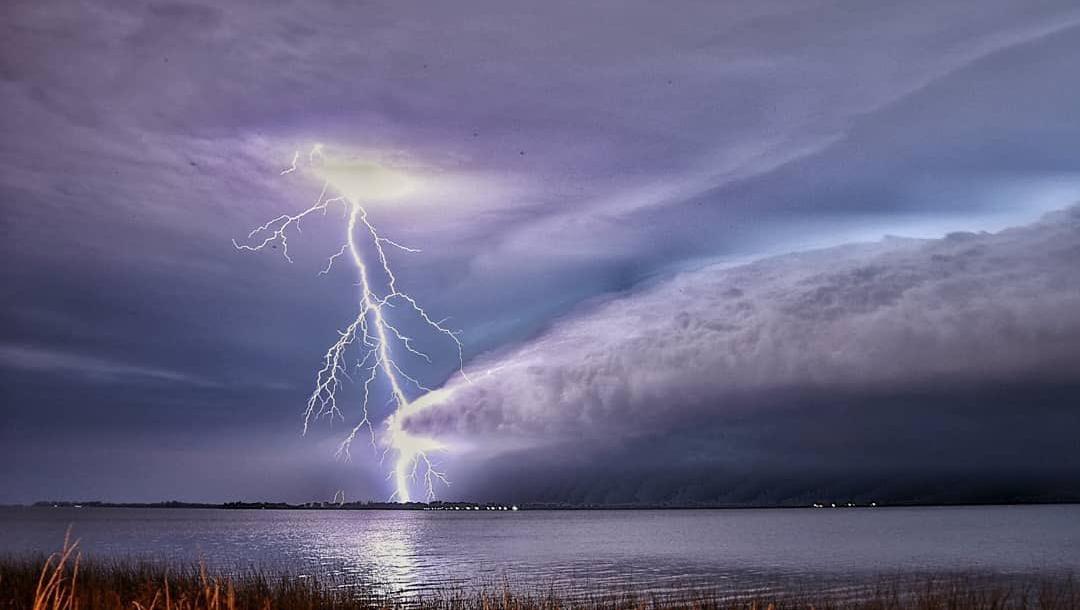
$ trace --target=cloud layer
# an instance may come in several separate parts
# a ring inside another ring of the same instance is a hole
[[[924,359],[917,323],[950,327],[933,312],[912,311],[909,342],[898,314],[872,331],[868,321],[938,282],[889,267],[819,269],[802,290],[793,262],[773,282],[740,276],[761,265],[693,281],[686,292],[657,296],[640,285],[718,260],[731,262],[896,233],[921,236],[1016,225],[1080,199],[1080,81],[1074,79],[1080,12],[1073,0],[887,3],[804,0],[687,2],[678,9],[643,0],[618,4],[548,1],[541,6],[491,0],[432,3],[304,1],[143,2],[8,0],[0,5],[0,269],[0,462],[34,467],[0,469],[0,502],[91,492],[117,499],[232,499],[233,494],[307,501],[346,488],[354,498],[389,495],[378,463],[296,474],[250,447],[289,447],[295,464],[329,461],[339,430],[298,442],[299,416],[322,351],[355,310],[353,278],[342,269],[316,276],[342,239],[339,218],[318,219],[292,245],[296,262],[235,252],[230,242],[271,217],[303,207],[320,185],[297,174],[278,176],[295,151],[314,142],[401,168],[422,183],[411,198],[370,210],[384,234],[424,252],[395,259],[402,285],[462,333],[467,358],[522,341],[588,300],[634,289],[634,299],[591,306],[611,319],[610,328],[557,324],[566,349],[536,348],[590,359],[580,367],[533,359],[536,373],[509,375],[536,396],[498,405],[494,388],[476,411],[443,423],[465,438],[496,430],[481,446],[545,447],[576,434],[629,438],[710,412],[721,394],[725,409],[740,410],[785,383],[839,387],[852,380],[851,367],[867,368],[860,388],[897,386],[905,362],[921,375],[963,375],[942,358]],[[852,328],[900,348],[895,361],[878,356],[856,361],[848,312],[860,298],[877,306]],[[152,470],[133,471],[140,454],[113,455],[120,438],[180,449]],[[429,386],[447,377],[458,362],[453,348],[422,337],[435,365],[410,368]],[[1035,355],[980,352],[989,377]],[[745,296],[703,296],[694,290],[729,279]],[[1047,375],[1058,369],[1061,347],[1047,340]],[[207,462],[232,465],[214,483],[202,476]],[[653,316],[669,322],[671,334],[642,336],[633,326],[660,329]],[[893,287],[860,297],[857,292],[870,283]],[[819,360],[797,355],[812,348],[828,350]],[[567,404],[546,412],[530,404]],[[819,312],[803,320],[791,308]],[[717,348],[735,355],[713,362]]]
[[[859,410],[854,417],[881,422],[896,417],[896,396],[926,395],[910,413],[909,429],[923,428],[930,437],[943,417],[962,401],[955,393],[998,387],[1068,385],[1080,376],[1080,206],[1049,215],[1037,224],[993,234],[955,233],[938,240],[887,238],[883,241],[788,255],[734,267],[716,266],[681,274],[656,285],[583,310],[556,323],[537,338],[471,368],[473,383],[455,382],[443,402],[423,409],[407,422],[414,431],[452,439],[482,459],[500,460],[500,454],[525,451],[536,460],[546,446],[557,456],[576,444],[582,452],[602,445],[593,467],[628,463],[618,456],[628,443],[659,439],[669,453],[689,431],[723,428],[726,422],[765,421],[784,429],[776,438],[798,438],[807,417],[833,418],[837,402]],[[988,403],[970,425],[984,434],[976,448],[968,438],[955,452],[984,451],[1012,432],[989,425],[1001,404]],[[889,468],[921,463],[919,453],[934,445],[931,439],[890,449]],[[853,431],[840,425],[828,432],[811,426],[805,432],[808,443],[848,442]],[[749,456],[736,453],[716,462],[716,468],[744,467]],[[1063,413],[1076,419],[1075,393],[1061,394]],[[729,449],[719,441],[710,451],[723,457]],[[925,408],[937,400],[941,412]],[[655,469],[656,460],[636,465]],[[1080,468],[1074,453],[1067,463]]]

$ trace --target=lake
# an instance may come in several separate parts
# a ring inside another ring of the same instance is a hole
[[[316,511],[77,508],[0,508],[0,554],[48,552],[59,547],[69,523],[85,554],[99,558],[138,558],[179,563],[204,562],[226,571],[251,566],[302,574],[329,574],[351,580],[383,583],[387,590],[409,594],[444,588],[509,583],[521,589],[549,588],[575,592],[630,586],[639,591],[667,591],[704,586],[743,591],[766,591],[807,586],[842,591],[881,579],[959,573],[984,575],[991,578],[1080,574],[1080,505],[1049,506],[738,510],[450,512],[402,511]]]

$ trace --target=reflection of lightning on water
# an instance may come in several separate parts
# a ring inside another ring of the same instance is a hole
[[[347,255],[357,272],[359,283],[359,308],[355,317],[325,354],[305,411],[304,433],[314,419],[325,416],[345,420],[336,397],[344,379],[351,380],[350,371],[363,374],[360,418],[339,446],[338,454],[348,460],[353,440],[366,429],[373,447],[378,439],[368,410],[373,383],[381,376],[388,385],[395,409],[385,421],[385,450],[396,453],[392,473],[395,489],[392,498],[402,502],[410,501],[409,481],[422,478],[428,500],[433,498],[435,482],[448,483],[443,473],[436,468],[428,454],[445,446],[435,439],[414,436],[403,429],[402,422],[414,406],[405,389],[407,383],[425,394],[432,391],[401,368],[394,358],[392,346],[397,346],[430,363],[430,357],[415,347],[414,341],[386,318],[384,308],[403,305],[427,325],[452,340],[458,351],[460,371],[463,364],[462,345],[455,332],[444,326],[445,320],[435,320],[410,296],[399,288],[389,262],[386,246],[413,253],[418,251],[381,236],[360,204],[343,195],[327,197],[334,184],[325,179],[319,196],[310,207],[294,215],[283,214],[252,230],[247,236],[248,244],[233,243],[238,250],[256,251],[280,243],[284,257],[290,262],[288,231],[294,228],[299,233],[303,219],[317,212],[325,213],[333,206],[342,205],[348,220],[345,244],[331,256],[319,275],[328,274],[336,261]],[[357,232],[369,237],[386,280],[380,293],[375,290],[357,240]],[[326,158],[321,145],[315,145],[307,156],[310,163]],[[282,175],[297,171],[301,156],[297,151]]]

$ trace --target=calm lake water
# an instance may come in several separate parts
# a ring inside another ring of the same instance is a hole
[[[1052,576],[1080,573],[1080,506],[920,508],[657,511],[537,511],[501,512],[319,511],[26,508],[0,510],[0,554],[48,552],[58,547],[69,524],[88,555],[188,563],[202,560],[223,570],[252,566],[304,574],[332,574],[350,581],[376,581],[393,591],[411,593],[443,588],[510,583],[517,587],[583,591],[630,585],[637,591],[659,591],[704,586],[746,591],[805,586],[844,588],[886,577],[950,573],[980,573],[995,578],[1031,575]]]

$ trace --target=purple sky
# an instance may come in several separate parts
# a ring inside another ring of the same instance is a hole
[[[271,217],[309,205],[320,184],[302,176],[279,176],[295,152],[320,142],[337,155],[367,158],[409,174],[421,186],[405,198],[368,207],[384,234],[424,252],[397,257],[400,282],[461,334],[474,386],[449,381],[449,397],[408,424],[456,443],[441,459],[454,483],[445,497],[588,502],[803,502],[833,496],[906,500],[1080,496],[1080,410],[1080,225],[1074,204],[1080,200],[1080,84],[1072,76],[1080,49],[1080,11],[1073,2],[932,2],[438,3],[70,3],[11,0],[0,6],[0,191],[4,232],[0,311],[0,503],[54,498],[135,500],[328,499],[340,488],[351,498],[385,498],[390,489],[374,456],[358,450],[351,465],[333,461],[344,426],[322,426],[300,438],[301,414],[322,353],[356,309],[349,273],[317,274],[340,244],[341,218],[317,219],[290,243],[293,265],[274,253],[237,252],[230,242]],[[414,327],[436,358],[417,371],[428,385],[442,386],[457,366],[452,346]]]

